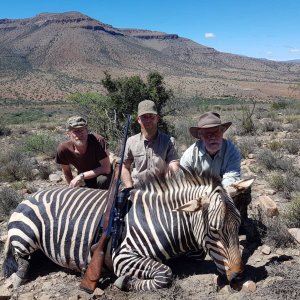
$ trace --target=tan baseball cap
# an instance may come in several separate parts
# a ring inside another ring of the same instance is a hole
[[[157,111],[156,106],[154,102],[150,100],[144,100],[140,102],[138,106],[138,117],[145,114],[158,114]]]

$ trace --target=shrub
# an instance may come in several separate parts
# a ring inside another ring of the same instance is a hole
[[[44,154],[54,159],[58,142],[53,137],[46,134],[36,134],[30,136],[24,140],[23,141],[23,148],[25,152],[29,152],[31,154]]]
[[[257,158],[258,163],[262,164],[266,169],[270,170],[274,170],[279,169],[277,170],[287,171],[292,170],[294,169],[292,160],[291,159],[282,157],[282,155],[278,153],[274,153],[271,151],[267,149],[263,149],[258,153]]]
[[[277,151],[282,148],[283,148],[283,143],[281,141],[275,140],[271,140],[268,144],[268,148],[273,151]]]
[[[22,153],[18,150],[16,150],[7,153],[0,157],[0,180],[5,181],[13,181],[26,179],[29,180],[33,179],[33,176],[31,164],[30,164],[28,156]]]
[[[261,127],[262,132],[271,132],[278,131],[282,130],[282,125],[279,123],[271,120],[267,120],[263,122],[260,127]]]
[[[288,103],[283,101],[279,101],[277,102],[272,102],[271,105],[271,109],[275,110],[284,109],[287,107]]]
[[[3,215],[4,217],[8,217],[11,213],[12,210],[16,208],[16,207],[21,201],[21,196],[11,188],[10,188],[5,187],[0,190],[0,211]]]
[[[283,248],[291,246],[295,242],[294,239],[288,231],[288,229],[284,221],[281,217],[276,217],[270,218],[264,215],[261,210],[258,210],[258,214],[254,216],[254,218],[261,241],[271,247],[278,248]]]
[[[41,165],[39,167],[38,165],[39,174],[40,178],[45,180],[49,179],[49,175],[51,174],[51,170],[49,166],[45,166]]]
[[[287,226],[290,228],[300,228],[300,193],[293,198],[286,208],[284,212],[284,217],[286,221]]]
[[[287,140],[284,142],[284,146],[286,150],[287,148],[288,153],[291,154],[295,155],[298,154],[299,150],[299,141],[297,140]]]
[[[246,138],[241,138],[239,139],[237,144],[241,154],[243,158],[249,157],[248,156],[249,154],[254,152],[256,147],[260,144],[255,137],[244,137]]]
[[[0,123],[0,136],[9,136],[11,133],[11,129]]]
[[[284,195],[287,199],[291,199],[294,192],[300,192],[300,179],[299,174],[298,174],[292,170],[288,172],[287,171],[284,183],[284,188],[283,193],[284,191]]]
[[[285,178],[280,172],[276,171],[272,171],[268,177],[268,180],[271,186],[272,187],[276,189],[278,191],[283,191],[284,189],[285,182]]]
[[[283,192],[283,196],[288,199],[291,199],[293,193],[295,192],[299,192],[300,190],[300,180],[299,176],[292,171],[289,171],[285,173],[284,174],[278,171],[272,171],[270,175],[268,176],[268,180],[271,186],[277,190]]]
[[[299,283],[300,271],[300,267],[298,263],[287,265],[283,263],[280,263],[280,259],[268,265],[267,269],[269,277],[275,279],[270,282],[270,284],[266,285],[259,290],[259,299],[274,299],[279,300],[296,299],[300,299],[300,287]],[[249,299],[255,299],[250,297]]]

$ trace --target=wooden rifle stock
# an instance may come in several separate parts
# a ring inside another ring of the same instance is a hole
[[[101,276],[101,274],[104,263],[106,247],[111,235],[112,229],[112,224],[114,216],[114,210],[112,209],[116,204],[120,184],[120,180],[121,172],[123,164],[125,149],[128,133],[129,127],[131,120],[131,115],[127,115],[127,123],[125,131],[123,147],[122,146],[121,160],[119,164],[120,165],[116,164],[114,168],[113,179],[110,185],[107,200],[107,204],[104,217],[103,227],[103,231],[100,238],[99,242],[93,247],[92,252],[92,257],[88,267],[81,281],[79,288],[89,293],[93,293]]]
[[[89,293],[93,293],[97,286],[99,280],[101,276],[102,269],[104,264],[105,253],[106,249],[111,233],[111,225],[112,219],[111,210],[115,200],[118,193],[119,183],[119,168],[118,163],[114,169],[113,180],[109,188],[107,204],[104,217],[103,227],[103,231],[99,240],[97,244],[93,246],[92,253],[92,257],[88,267],[81,280],[80,289],[81,289]]]

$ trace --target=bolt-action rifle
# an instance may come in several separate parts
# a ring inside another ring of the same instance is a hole
[[[121,192],[119,197],[119,189],[121,182],[120,178],[124,157],[125,150],[129,127],[131,119],[131,115],[128,115],[123,145],[122,146],[121,159],[120,163],[115,166],[113,175],[113,179],[110,185],[107,198],[107,204],[105,209],[103,222],[100,231],[102,232],[99,240],[96,245],[93,246],[92,257],[87,269],[82,278],[79,288],[89,293],[93,293],[97,286],[97,284],[100,278],[104,263],[105,254],[108,242],[111,236],[113,236],[112,243],[112,251],[117,247],[121,235],[120,231],[123,223],[123,214],[121,210],[123,210],[125,200],[124,193]]]

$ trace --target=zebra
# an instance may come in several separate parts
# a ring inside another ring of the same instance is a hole
[[[171,269],[163,263],[167,260],[182,254],[198,253],[203,260],[207,252],[215,263],[219,272],[230,281],[238,279],[242,276],[244,268],[239,248],[238,231],[240,223],[240,215],[231,198],[221,184],[219,179],[212,177],[201,176],[187,172],[180,172],[176,175],[164,177],[153,176],[143,184],[131,191],[129,200],[131,207],[125,218],[125,227],[122,240],[111,256],[114,273],[119,277],[114,284],[122,290],[152,290],[167,287],[171,284],[173,277]],[[12,215],[8,224],[8,236],[5,248],[6,256],[4,264],[4,275],[7,277],[13,274],[16,278],[15,283],[16,287],[21,284],[27,273],[29,262],[28,258],[35,250],[40,249],[54,262],[66,268],[81,271],[91,259],[91,253],[90,249],[101,217],[105,208],[106,191],[83,188],[55,188],[34,193],[30,198],[21,202]]]

